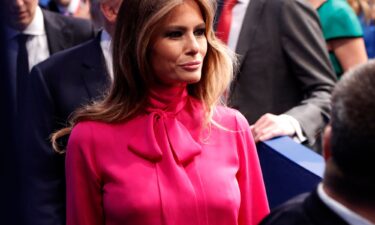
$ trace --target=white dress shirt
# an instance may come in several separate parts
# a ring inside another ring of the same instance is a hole
[[[318,186],[318,195],[325,205],[326,205],[339,216],[349,224],[354,225],[374,225],[373,223],[346,207],[339,202],[327,195],[323,188],[323,184],[321,182]]]
[[[107,68],[107,70],[110,76],[110,77],[112,81],[114,77],[113,72],[113,65],[112,50],[111,37],[108,32],[104,29],[103,30],[101,34],[101,39],[100,43],[101,47],[105,60]]]
[[[243,22],[246,12],[248,6],[250,2],[250,0],[237,0],[237,4],[233,7],[232,12],[232,22],[230,28],[229,36],[228,41],[228,46],[231,50],[235,52],[239,36],[242,26]]]

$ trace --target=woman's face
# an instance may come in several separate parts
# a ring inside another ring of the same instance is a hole
[[[169,85],[178,85],[182,83],[194,83],[199,81],[201,77],[203,61],[207,51],[207,42],[205,34],[205,23],[198,5],[192,0],[186,0],[184,3],[176,7],[161,21],[161,25],[153,37],[153,43],[151,46],[151,64],[153,73],[161,83]]]

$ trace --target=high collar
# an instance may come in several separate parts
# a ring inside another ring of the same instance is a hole
[[[168,154],[167,151],[172,151],[175,157],[176,163],[184,165],[192,160],[193,158],[201,153],[201,145],[192,135],[193,131],[190,125],[195,120],[186,115],[184,116],[179,115],[179,112],[184,111],[189,101],[186,84],[181,86],[167,87],[152,87],[149,93],[148,104],[146,108],[146,114],[138,117],[139,129],[134,130],[134,135],[129,142],[129,149],[136,154],[150,161],[157,162],[161,160],[164,154]],[[188,117],[183,121],[182,121],[184,117]]]
[[[187,85],[183,84],[178,86],[153,86],[150,90],[148,100],[148,105],[145,110],[149,113],[156,112],[160,112],[165,113],[168,115],[174,115],[180,111],[185,105],[188,98]]]

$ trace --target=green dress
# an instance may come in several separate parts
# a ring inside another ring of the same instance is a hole
[[[359,21],[355,13],[346,0],[328,0],[320,6],[317,11],[319,15],[322,27],[324,37],[326,41],[343,38],[354,38],[363,36],[363,32]],[[336,73],[339,76],[344,72],[338,60],[333,51],[329,52],[330,59],[332,63]]]

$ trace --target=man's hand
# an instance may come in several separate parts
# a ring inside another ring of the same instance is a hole
[[[293,136],[296,132],[294,127],[287,116],[285,115],[276,115],[268,113],[267,113],[257,120],[256,123],[250,126],[255,142],[264,141],[265,141],[278,136],[285,136],[283,135]]]

